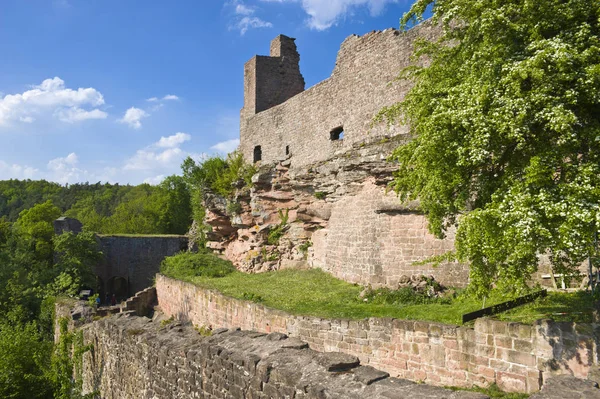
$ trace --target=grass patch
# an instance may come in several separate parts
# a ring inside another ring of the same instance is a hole
[[[162,320],[160,323],[161,327],[164,327],[169,325],[175,321],[174,316],[172,316],[168,319]]]
[[[142,238],[175,238],[175,237],[179,238],[183,238],[188,237],[184,235],[170,234],[97,234],[98,237],[119,237]]]
[[[165,258],[161,265],[161,272],[172,277],[179,279],[202,276],[210,278],[217,278],[226,276],[236,270],[231,262],[220,258],[211,253],[205,252],[192,253],[190,252],[182,252],[173,256]]]
[[[481,393],[486,395],[493,399],[527,399],[529,396],[529,394],[517,393],[510,393],[502,391],[496,384],[492,384],[490,387],[486,388],[476,387],[468,388],[448,387],[450,386],[445,387],[454,391],[468,391]]]
[[[565,321],[585,323],[591,323],[593,320],[594,305],[597,300],[590,292],[582,291],[571,293],[551,292],[544,298],[539,298],[535,301],[505,312],[499,314],[494,318],[507,321],[515,321],[529,324],[534,322],[535,320],[547,318],[557,321]]]
[[[205,288],[218,290],[226,296],[258,302],[272,308],[280,309],[293,314],[329,318],[361,319],[371,317],[390,317],[402,319],[427,320],[459,325],[462,314],[481,308],[481,301],[467,298],[463,298],[437,303],[408,304],[390,303],[383,300],[364,300],[359,297],[363,287],[339,280],[318,269],[308,270],[285,270],[254,274],[248,274],[236,271],[218,279],[204,276],[186,276],[180,277],[163,272],[167,276],[184,280]]]
[[[388,317],[402,319],[429,321],[460,325],[464,314],[511,299],[499,293],[492,294],[485,302],[468,296],[460,292],[452,297],[431,298],[408,289],[391,290],[387,289],[369,290],[360,298],[363,287],[337,279],[319,269],[299,270],[284,270],[254,274],[240,273],[228,262],[209,253],[193,254],[183,253],[166,259],[161,270],[166,276],[189,282],[207,289],[213,289],[233,298],[251,301],[298,315],[306,315],[327,318],[362,319],[372,317]],[[495,316],[501,320],[529,323],[541,318],[553,318],[557,320],[580,321],[591,321],[594,300],[588,293],[549,293],[546,298],[540,298],[532,303]]]

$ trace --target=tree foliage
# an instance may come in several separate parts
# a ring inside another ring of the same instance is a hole
[[[595,253],[594,235],[600,225],[600,84],[600,3],[587,0],[516,0],[494,1],[454,0],[418,0],[401,20],[402,27],[422,18],[431,6],[433,23],[442,26],[443,36],[436,41],[418,43],[413,66],[403,71],[401,77],[410,79],[415,83],[403,102],[382,110],[378,118],[408,123],[414,140],[396,149],[391,158],[400,164],[393,185],[403,200],[418,198],[434,233],[442,237],[449,227],[458,221],[456,244],[458,258],[471,263],[471,286],[480,296],[494,284],[510,288],[522,288],[537,267],[540,254],[548,254],[556,272],[570,273],[591,253]]]
[[[231,197],[234,193],[236,188],[235,184],[242,181],[244,185],[251,185],[251,176],[257,172],[254,166],[245,162],[240,152],[233,152],[228,155],[226,159],[216,156],[208,158],[197,164],[192,158],[188,157],[182,164],[182,168],[186,181],[193,186],[201,188],[205,190],[209,190],[224,197]]]
[[[44,399],[52,396],[52,387],[49,383],[47,372],[50,365],[50,356],[52,349],[52,342],[43,339],[35,323],[17,324],[12,324],[5,321],[0,321],[0,397],[8,399],[35,398]]]
[[[154,186],[143,184],[136,186],[113,184],[85,183],[63,186],[45,181],[17,180],[0,181],[0,244],[5,238],[5,228],[7,223],[15,222],[21,213],[41,204],[50,202],[59,210],[58,215],[62,214],[81,220],[86,231],[109,234],[185,234],[190,226],[192,217],[189,191],[181,176],[168,176],[161,184]]]

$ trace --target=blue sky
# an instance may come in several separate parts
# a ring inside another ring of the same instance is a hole
[[[281,33],[296,38],[307,88],[328,77],[333,69],[337,51],[345,37],[398,26],[398,20],[410,5],[410,0],[203,0],[0,0],[0,179],[18,178],[45,179],[63,183],[104,181],[137,184],[143,182],[158,183],[162,177],[179,172],[180,163],[188,154],[199,160],[204,154],[225,153],[235,148],[239,134],[239,111],[243,104],[243,64],[255,54],[268,55],[270,39]]]

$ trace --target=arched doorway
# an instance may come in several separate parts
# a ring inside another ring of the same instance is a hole
[[[129,294],[129,285],[127,280],[122,277],[116,276],[111,278],[108,282],[107,290],[108,288],[108,294],[112,297],[113,293],[115,295],[118,302],[128,298]]]

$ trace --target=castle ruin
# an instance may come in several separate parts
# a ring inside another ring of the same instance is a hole
[[[431,275],[446,285],[464,286],[468,279],[468,267],[451,261],[435,269],[427,265],[415,266],[413,262],[444,253],[453,248],[453,231],[443,241],[428,233],[426,219],[418,210],[418,204],[400,204],[395,194],[387,192],[387,185],[392,179],[395,165],[385,160],[397,146],[408,139],[406,126],[372,125],[373,118],[382,108],[401,101],[410,86],[410,82],[396,79],[401,69],[409,65],[415,39],[434,37],[439,30],[429,23],[424,23],[406,32],[390,29],[349,37],[342,43],[332,75],[327,79],[306,90],[298,64],[300,58],[293,38],[280,35],[271,42],[270,56],[254,56],[244,67],[244,106],[240,114],[240,151],[246,160],[260,167],[252,189],[239,192],[235,200],[241,209],[231,213],[224,201],[208,196],[206,222],[214,228],[209,237],[209,247],[222,252],[244,271],[262,271],[293,267],[319,267],[346,281],[377,286],[397,286],[399,281],[415,275]],[[283,220],[286,224],[284,237],[276,243],[267,243],[268,232]]]

